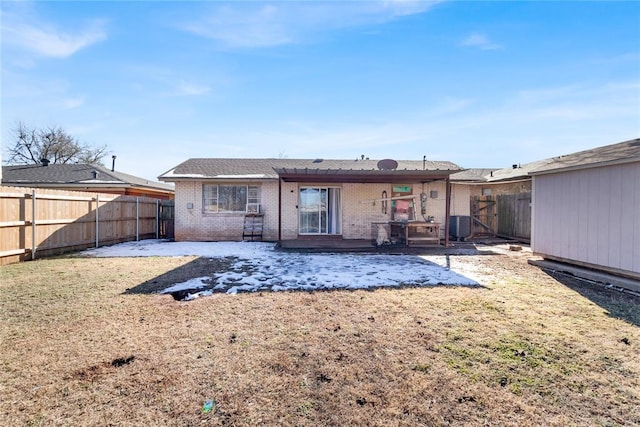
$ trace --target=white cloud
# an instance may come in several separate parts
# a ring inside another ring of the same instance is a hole
[[[459,45],[464,46],[475,47],[484,50],[492,50],[501,49],[502,46],[491,41],[486,34],[480,33],[472,33],[462,40]]]
[[[85,101],[85,99],[82,95],[78,97],[70,98],[63,100],[63,104],[64,108],[69,109],[74,109],[79,107],[83,105]]]
[[[467,99],[445,98],[427,110],[415,114],[399,116],[371,117],[365,120],[344,122],[300,121],[257,123],[249,129],[220,129],[213,133],[202,136],[201,140],[223,142],[224,147],[211,144],[208,152],[199,156],[214,156],[216,152],[225,150],[237,157],[273,157],[283,151],[291,158],[331,157],[336,158],[349,158],[364,154],[373,158],[393,157],[421,159],[425,153],[431,160],[449,160],[467,167],[497,167],[508,166],[514,162],[525,163],[571,152],[567,147],[585,148],[619,142],[640,135],[640,124],[637,119],[639,82],[617,83],[595,86],[582,85],[573,89],[539,88],[540,97],[529,91],[524,98],[516,92],[507,93],[490,103]],[[260,141],[260,147],[252,146],[247,141]],[[194,156],[198,148],[194,144]]]
[[[176,95],[183,96],[195,96],[204,95],[210,92],[210,87],[202,85],[195,84],[184,81],[181,81],[178,83]]]
[[[82,30],[70,29],[60,29],[50,23],[44,22],[29,11],[17,8],[12,12],[2,11],[2,45],[17,48],[42,57],[66,58],[87,47],[106,39],[107,35],[104,26],[104,21],[96,20],[89,22]]]
[[[215,11],[204,18],[184,25],[183,29],[204,37],[218,40],[231,47],[259,47],[286,44],[291,42],[285,27],[285,19],[280,10],[274,6],[267,5],[254,9],[252,4],[246,4],[235,7],[225,5],[217,7]]]
[[[384,23],[408,15],[423,13],[440,1],[392,0],[393,1],[317,2],[280,2],[276,5],[257,2],[242,2],[231,4],[214,4],[204,16],[179,25],[180,29],[217,41],[226,47],[237,48],[267,47],[302,42],[306,37],[323,31]]]

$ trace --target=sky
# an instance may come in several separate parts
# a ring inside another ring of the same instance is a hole
[[[111,167],[111,155],[117,155],[115,170],[152,179],[192,157],[354,159],[363,155],[372,159],[447,160],[466,168],[503,168],[640,137],[640,1],[431,1],[387,0],[342,2],[290,1],[181,2],[161,1],[23,1],[1,1],[1,142],[4,160],[18,121],[36,129],[58,125],[85,144],[109,146],[104,164]]]
[[[273,243],[253,242],[171,242],[155,240],[145,240],[85,250],[81,255],[101,257],[198,256],[214,259],[233,256],[234,260],[227,271],[204,277],[196,277],[183,282],[175,283],[160,293],[179,293],[188,300],[219,293],[235,294],[239,292],[307,290],[362,289],[408,285],[415,286],[455,285],[462,286],[477,286],[481,284],[471,276],[476,276],[477,267],[454,259],[454,267],[447,255],[407,255],[336,253],[286,253],[275,251]],[[479,252],[462,249],[461,254],[475,254]],[[505,250],[492,247],[491,254],[496,250],[504,252]]]

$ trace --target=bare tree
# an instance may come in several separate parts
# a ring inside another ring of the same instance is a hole
[[[15,144],[7,149],[8,157],[6,162],[10,164],[39,164],[43,159],[47,159],[51,163],[80,163],[101,164],[101,160],[107,153],[106,145],[95,147],[80,142],[60,127],[52,126],[42,129],[30,128],[20,121],[13,132],[15,139]]]

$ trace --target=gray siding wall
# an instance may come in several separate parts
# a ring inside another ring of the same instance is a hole
[[[640,162],[601,167],[543,175],[533,176],[533,206],[532,249],[536,253],[601,268],[640,275]]]

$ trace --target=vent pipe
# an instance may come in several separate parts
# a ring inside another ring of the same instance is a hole
[[[113,172],[115,171],[115,167],[116,155],[112,155],[112,166],[111,171]]]

